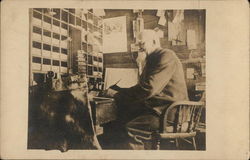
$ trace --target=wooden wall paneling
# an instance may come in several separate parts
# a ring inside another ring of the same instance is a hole
[[[194,29],[196,32],[198,36],[197,40],[198,44],[197,52],[202,56],[205,54],[205,10],[185,10],[184,13],[184,31],[185,33],[187,29]],[[168,31],[167,24],[164,26],[158,25],[159,17],[156,16],[156,14],[157,10],[144,10],[143,13],[144,23],[145,29],[153,29],[157,27],[164,31],[164,38],[161,38],[160,42],[162,47],[171,49],[175,51],[177,55],[180,59],[188,59],[190,52],[187,47],[186,45],[174,46],[171,45],[171,41],[168,41]],[[132,21],[136,19],[136,14],[133,13],[133,10],[127,10],[125,9],[121,10],[117,10],[113,9],[111,10],[105,10],[106,14],[107,15],[103,18],[110,18],[120,16],[126,16],[127,18],[127,26],[128,50],[127,55],[131,55],[130,48],[131,43],[134,43]],[[126,59],[126,62],[122,60],[119,59],[124,57],[122,55],[126,54],[127,53],[115,53],[115,56],[111,54],[106,54],[104,57],[105,66],[114,67],[126,66],[127,67],[132,66],[136,66],[135,62],[134,61],[130,59]],[[167,13],[165,13],[167,20],[171,20],[171,16],[169,17],[168,18]],[[171,9],[167,12],[171,13]],[[112,59],[112,61],[110,60],[108,59]]]

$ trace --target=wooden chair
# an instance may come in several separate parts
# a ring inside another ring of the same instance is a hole
[[[199,122],[201,115],[202,109],[205,105],[204,106],[204,102],[182,101],[179,101],[175,102],[164,110],[163,111],[161,119],[160,130],[156,132],[153,133],[146,131],[139,130],[137,129],[130,128],[127,130],[135,135],[134,138],[141,142],[150,141],[154,144],[152,148],[153,149],[161,149],[161,141],[164,140],[175,140],[175,144],[177,149],[179,149],[179,140],[182,139],[187,142],[193,145],[193,147],[195,150],[197,149],[195,140],[196,132],[196,128]],[[191,141],[189,140],[187,139],[191,139]]]

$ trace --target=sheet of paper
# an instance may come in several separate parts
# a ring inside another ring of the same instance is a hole
[[[173,20],[173,23],[179,23],[184,20],[184,10],[176,10],[178,11],[174,11],[175,16]]]
[[[166,20],[165,16],[161,16],[158,23],[160,25],[165,26],[166,22]]]
[[[139,11],[139,9],[133,9],[133,13],[138,13]]]
[[[160,17],[165,16],[165,10],[158,10],[156,16]]]
[[[105,12],[104,9],[93,9],[93,13],[98,16],[105,16]]]
[[[106,53],[112,53],[123,52],[127,52],[128,47],[127,46],[127,41],[128,43],[127,36],[127,27],[126,23],[127,19],[126,16],[118,16],[120,17],[116,17],[108,18],[103,20],[104,24],[103,29],[103,52]]]
[[[106,68],[105,78],[104,87],[106,89],[115,84],[116,82],[119,87],[126,88],[131,87],[137,84],[138,80],[138,69],[130,68]]]
[[[170,42],[173,38],[174,40],[174,27],[172,22],[168,21],[168,39]]]

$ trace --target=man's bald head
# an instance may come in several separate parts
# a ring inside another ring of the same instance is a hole
[[[138,36],[138,40],[140,49],[142,51],[148,52],[146,53],[149,54],[157,48],[160,48],[160,44],[159,37],[157,36],[155,31],[153,30],[145,30],[141,32],[140,32]]]

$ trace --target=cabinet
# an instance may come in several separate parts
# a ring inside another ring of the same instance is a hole
[[[77,28],[70,27],[69,32],[70,36],[72,40],[71,44],[72,46],[72,59],[73,73],[78,74],[84,74],[88,77],[89,82],[92,86],[93,87],[97,89],[101,89],[103,85],[103,55],[102,48],[103,44],[102,39],[102,31],[103,33],[102,24],[102,18],[99,17],[94,15],[91,10],[89,12],[81,16],[84,16],[84,20],[77,17],[76,22],[78,26]]]
[[[49,71],[53,71],[57,74],[73,73],[76,74],[84,74],[92,81],[98,81],[102,82],[103,66],[102,41],[102,18],[94,15],[91,9],[87,10],[79,9],[55,8],[50,9],[46,8],[34,8],[30,10],[30,85],[34,85],[38,81],[42,81],[35,78],[38,77],[43,77],[43,81],[45,81],[45,74]]]

